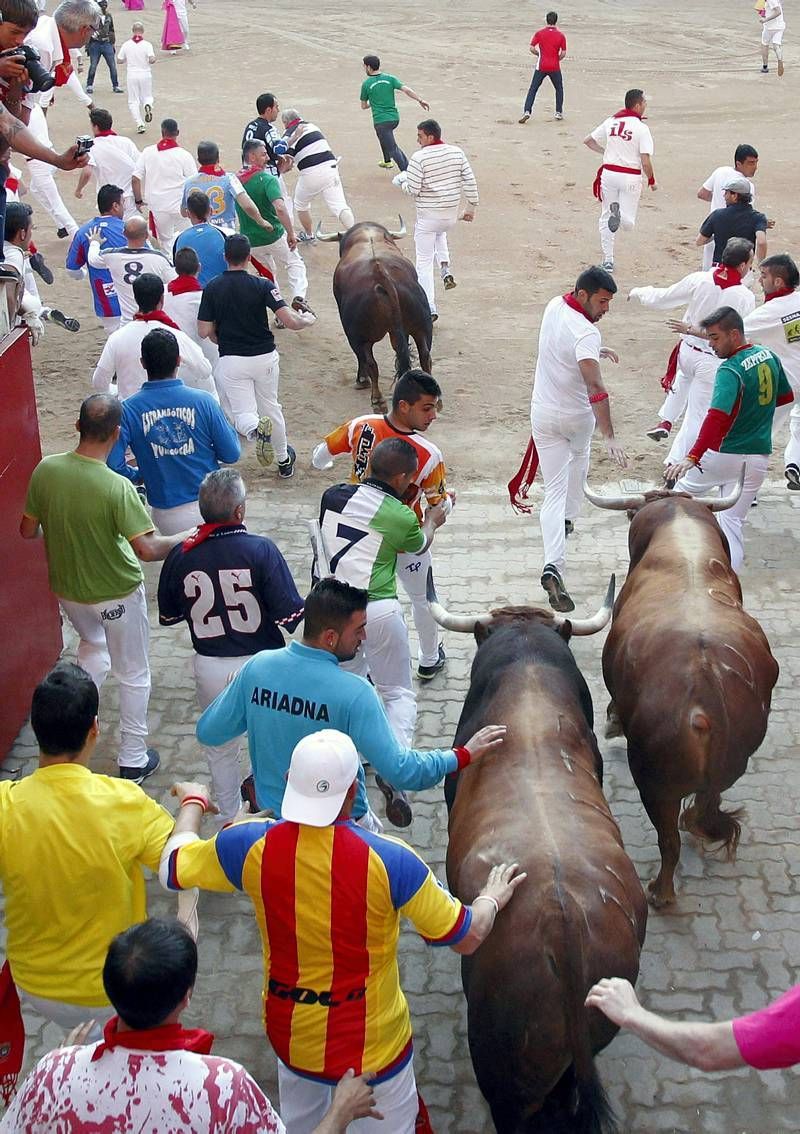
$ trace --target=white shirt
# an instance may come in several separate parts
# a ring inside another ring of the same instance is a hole
[[[654,143],[648,126],[633,114],[623,118],[609,117],[591,133],[591,137],[600,145],[604,146],[603,164],[623,166],[636,170],[642,170],[641,154],[652,155],[654,152]]]
[[[23,281],[24,293],[20,308],[21,314],[31,314],[40,315],[43,309],[36,282],[33,272],[30,266],[30,255],[17,245],[5,241],[3,254],[5,261],[18,271]]]
[[[406,191],[416,199],[417,212],[438,215],[457,212],[463,191],[467,201],[473,207],[478,205],[479,199],[475,177],[467,157],[458,146],[446,144],[436,144],[423,147],[412,155],[407,170]]]
[[[39,52],[42,66],[51,73],[56,66],[64,61],[63,50],[56,22],[52,16],[41,15],[36,25],[26,37],[25,42]],[[73,71],[65,84],[86,107],[92,102],[92,97],[84,91],[77,74]],[[36,105],[49,106],[52,100],[55,87],[51,91],[26,94],[24,101],[25,105],[31,108]]]
[[[105,269],[110,272],[120,305],[121,325],[129,322],[139,309],[133,294],[133,282],[144,272],[153,273],[159,276],[166,285],[177,276],[174,268],[164,253],[147,246],[140,248],[102,248],[97,241],[91,241],[87,257],[89,263],[92,267]]]
[[[89,153],[89,166],[93,169],[98,187],[108,184],[121,188],[126,196],[132,196],[131,178],[140,154],[139,150],[131,140],[122,136],[113,135],[107,136],[95,137],[93,146]]]
[[[122,44],[117,55],[118,61],[126,63],[129,72],[138,71],[150,72],[150,66],[155,60],[155,53],[152,45],[149,41],[143,40],[137,43],[132,38]]]
[[[585,360],[600,361],[601,335],[597,325],[568,305],[561,295],[550,301],[545,309],[539,334],[538,355],[536,364],[531,409],[541,408],[566,413],[591,412],[587,388],[579,367],[579,362]]]
[[[107,392],[116,372],[118,397],[123,400],[137,392],[148,377],[141,363],[141,343],[147,333],[155,328],[165,326],[160,322],[134,319],[112,333],[106,341],[92,378],[92,385],[95,390]],[[188,386],[216,395],[211,366],[198,346],[183,331],[165,327],[174,334],[178,342],[181,362],[176,375]]]
[[[723,166],[716,169],[703,184],[703,188],[712,194],[709,204],[709,213],[726,205],[723,186],[735,178],[743,179],[743,175],[733,167]],[[755,199],[755,187],[753,182],[749,181],[753,203]]]
[[[202,339],[199,335],[197,324],[202,291],[186,292],[176,295],[167,290],[164,297],[164,310],[190,339],[197,344],[213,368],[219,360],[219,350],[217,345],[208,339]]]
[[[767,347],[780,359],[797,400],[800,405],[800,290],[796,290],[787,296],[783,296],[767,301],[749,314],[744,321],[746,338],[755,344]]]
[[[782,5],[778,0],[766,0],[762,28],[770,32],[775,31],[785,30],[785,22]]]
[[[196,162],[189,152],[179,146],[159,151],[156,144],[145,148],[139,156],[134,173],[142,181],[144,197],[152,212],[180,215],[185,180],[197,172]]]
[[[697,326],[702,319],[722,306],[730,306],[743,317],[752,312],[755,306],[755,296],[743,283],[723,289],[713,279],[716,269],[691,273],[667,288],[639,287],[631,289],[630,296],[638,300],[644,306],[659,310],[667,310],[687,304],[682,321]],[[682,335],[684,341],[708,354],[714,354],[707,340],[694,336]]]

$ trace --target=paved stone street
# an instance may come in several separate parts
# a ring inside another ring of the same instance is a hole
[[[638,987],[648,1007],[698,1018],[725,1017],[756,1009],[795,981],[800,952],[796,921],[800,910],[800,770],[795,766],[800,745],[800,645],[794,640],[799,572],[794,531],[799,500],[789,498],[781,482],[764,488],[747,530],[748,565],[743,575],[746,607],[762,622],[781,667],[767,739],[742,780],[725,798],[748,808],[736,863],[728,864],[700,853],[686,835],[676,882],[680,900],[671,913],[651,912]],[[768,1134],[799,1129],[800,1077],[790,1072],[762,1074],[748,1071],[711,1076],[689,1071],[658,1056],[630,1037],[620,1036],[597,1062],[625,1131],[706,1134]],[[407,930],[401,940],[401,969],[414,1023],[417,1075],[437,1134],[479,1134],[492,1128],[471,1074],[457,956],[448,950],[431,950]],[[456,513],[437,538],[437,585],[442,600],[455,611],[479,610],[507,601],[539,601],[540,538],[536,518],[514,517],[499,486],[495,491],[460,491]],[[264,1041],[260,1016],[261,958],[255,923],[243,897],[205,894],[201,897],[200,977],[188,1019],[215,1031],[217,1052],[241,1060],[275,1097],[274,1060]],[[148,790],[169,805],[167,791],[173,779],[208,776],[192,730],[196,715],[187,631],[159,629],[153,614],[151,738],[161,751],[163,772],[148,782]],[[623,514],[593,512],[587,508],[568,547],[567,580],[581,614],[595,611],[613,570],[620,584],[625,574],[627,523]],[[305,521],[322,480],[302,471],[293,485],[278,485],[270,474],[258,479],[267,486],[259,497],[251,475],[250,529],[272,535],[286,554],[302,592],[308,580],[309,558]],[[475,647],[471,636],[448,635],[446,673],[419,693],[418,745],[452,740]],[[623,742],[601,740],[609,801],[641,878],[647,880],[657,859],[655,838],[630,777]],[[405,835],[443,877],[447,815],[440,788],[416,796],[414,824]],[[591,688],[601,729],[607,700],[600,671],[603,634],[574,641],[575,653]],[[116,691],[111,680],[101,696],[101,723],[107,723],[95,769],[113,773]],[[26,1065],[61,1038],[56,1028],[31,1020]],[[3,769],[6,775],[28,772],[35,749],[25,732]],[[172,902],[151,882],[152,912],[172,910]],[[147,570],[151,601],[159,571]]]

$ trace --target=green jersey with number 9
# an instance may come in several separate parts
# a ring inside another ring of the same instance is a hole
[[[731,427],[719,447],[719,452],[743,454],[769,454],[772,450],[772,427],[776,401],[791,390],[780,360],[768,349],[758,346],[746,346],[721,363],[717,371],[710,408],[720,410],[734,418]]]

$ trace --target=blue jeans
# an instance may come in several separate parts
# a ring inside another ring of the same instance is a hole
[[[109,69],[113,88],[117,88],[119,84],[114,44],[108,43],[101,43],[89,41],[86,48],[90,61],[90,65],[87,77],[87,86],[92,86],[99,61],[101,57],[105,58]]]
[[[397,143],[393,134],[399,123],[399,119],[391,122],[374,123],[374,128],[380,144],[383,155],[383,161],[388,162],[394,160],[400,170],[405,171],[409,163],[406,156]]]
[[[544,71],[537,69],[534,73],[524,105],[524,112],[530,114],[532,110],[536,95],[545,78],[549,78],[555,89],[555,107],[556,113],[563,113],[563,83],[561,71]]]

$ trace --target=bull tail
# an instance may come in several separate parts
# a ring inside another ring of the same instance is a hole
[[[375,267],[380,279],[374,286],[375,293],[382,298],[388,307],[388,318],[395,345],[395,381],[405,373],[412,368],[408,337],[403,323],[399,297],[393,280],[378,258],[375,258]]]
[[[696,793],[692,802],[684,808],[680,818],[680,826],[704,842],[712,844],[719,844],[719,849],[727,861],[731,861],[735,858],[741,831],[741,820],[745,812],[743,807],[725,811],[721,807],[721,795],[716,792],[707,791]]]

